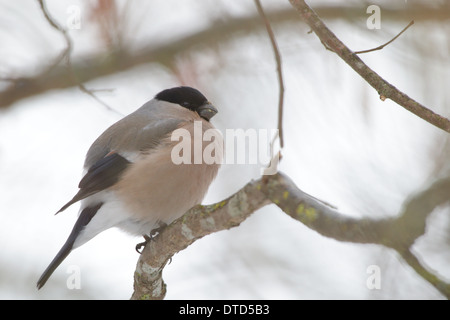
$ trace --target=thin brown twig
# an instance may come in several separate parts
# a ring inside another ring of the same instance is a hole
[[[283,124],[283,117],[284,95],[284,82],[283,77],[281,56],[270,22],[265,14],[262,6],[259,0],[254,0],[259,14],[263,20],[273,48],[276,62],[277,66],[277,71],[279,87],[279,92],[278,115],[278,135],[280,143],[280,147],[282,148],[284,147]]]
[[[73,45],[70,37],[66,29],[61,26],[51,15],[48,10],[44,1],[45,0],[38,0],[40,6],[44,16],[50,25],[56,30],[63,35],[66,43],[66,47],[63,51],[55,61],[46,72],[47,74],[63,60],[66,59],[66,65],[69,71],[71,77],[81,91],[87,94],[93,98],[99,103],[101,104],[110,111],[114,112],[122,116],[122,114],[104,102],[94,94],[91,90],[87,89],[83,83],[75,76],[72,65],[70,57],[72,51]]]
[[[395,102],[407,110],[431,124],[449,133],[450,133],[450,120],[434,112],[418,102],[414,100],[378,75],[375,71],[370,68],[329,29],[312,9],[308,6],[304,0],[289,0],[291,4],[299,13],[301,17],[317,35],[322,43],[329,47],[352,68],[369,84],[376,90],[382,99],[388,98]]]
[[[353,53],[357,54],[361,54],[375,51],[383,49],[385,47],[394,41],[402,34],[411,26],[414,24],[414,20],[412,20],[402,31],[389,41],[377,47],[371,49],[359,51],[356,51]]]
[[[97,97],[93,91],[94,90],[87,89],[84,84],[80,83],[79,82],[78,86],[81,91],[87,94],[93,98],[95,100],[102,105],[108,110],[117,114],[121,116],[123,116],[125,115],[110,106],[99,98]],[[103,90],[95,90],[98,91],[105,91]]]
[[[40,6],[44,16],[50,25],[64,36],[66,44],[66,47],[50,68],[50,71],[54,66],[58,65],[65,57],[67,63],[70,65],[70,54],[72,50],[72,42],[66,30],[61,26],[58,23],[55,19],[53,19],[48,10],[44,1],[45,0],[38,0]]]

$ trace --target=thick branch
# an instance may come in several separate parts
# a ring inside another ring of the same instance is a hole
[[[334,52],[341,58],[351,67],[375,89],[376,89],[382,99],[388,98],[392,100],[409,111],[426,121],[435,126],[450,133],[450,120],[436,113],[414,100],[379,76],[376,72],[371,69],[352,51],[334,35],[334,33],[325,25],[314,11],[302,0],[289,0],[293,7],[297,9],[303,19],[312,29],[326,47]]]
[[[264,194],[260,192],[260,185],[261,181],[252,181],[239,191],[227,199],[216,204],[205,206],[197,206],[188,211],[185,215],[168,226],[153,240],[148,242],[138,262],[134,279],[134,291],[132,299],[164,299],[166,288],[162,278],[162,270],[170,258],[176,253],[184,249],[195,241],[206,235],[222,230],[226,230],[239,225],[243,221],[252,213],[262,207],[270,203],[267,199]]]
[[[450,200],[448,196],[450,192],[450,178],[438,181],[429,188],[406,203],[405,207],[398,217],[377,220],[368,218],[359,219],[346,216],[323,203],[303,192],[285,175],[280,172],[251,182],[226,200],[212,205],[195,207],[166,228],[157,236],[147,244],[137,264],[134,286],[135,290],[132,299],[161,299],[165,297],[166,287],[162,278],[162,271],[168,260],[177,252],[184,249],[198,239],[209,234],[237,226],[258,209],[272,202],[293,218],[323,235],[337,240],[358,243],[369,243],[385,245],[398,251],[420,276],[429,282],[448,298],[450,298],[450,285],[441,280],[421,265],[416,263],[417,259],[410,253],[409,249],[412,243],[425,232],[425,224],[428,214],[436,207]],[[407,228],[412,228],[411,232]]]

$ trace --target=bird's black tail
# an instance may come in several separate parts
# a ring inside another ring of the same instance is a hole
[[[83,229],[91,220],[103,204],[103,203],[96,204],[98,205],[88,207],[82,210],[77,221],[76,222],[72,231],[65,243],[58,253],[38,280],[37,285],[38,289],[42,288],[55,270],[69,254],[72,250],[73,245],[78,236]]]

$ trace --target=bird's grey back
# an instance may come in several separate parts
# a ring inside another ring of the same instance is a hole
[[[84,166],[87,169],[110,152],[116,150],[121,150],[123,153],[150,150],[156,147],[163,138],[177,128],[182,121],[179,115],[179,108],[169,103],[155,100],[151,100],[145,104],[134,112],[123,118],[106,129],[94,142],[87,153]],[[186,110],[181,111],[186,113]]]

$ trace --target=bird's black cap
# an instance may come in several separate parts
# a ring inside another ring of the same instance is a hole
[[[190,110],[200,113],[200,107],[207,105],[212,105],[202,93],[196,89],[191,87],[185,86],[181,86],[164,90],[158,93],[155,97],[155,99],[168,102],[177,104]],[[217,112],[217,110],[214,111]]]

